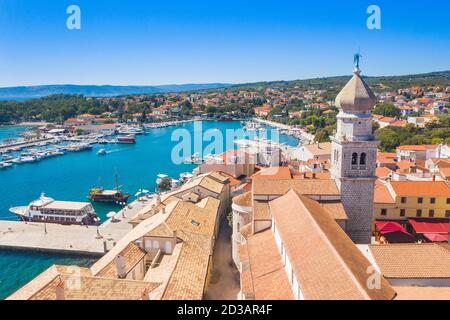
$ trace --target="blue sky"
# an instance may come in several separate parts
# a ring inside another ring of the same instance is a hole
[[[360,49],[363,56],[362,65],[363,72],[368,75],[387,75],[417,73],[450,69],[450,2],[446,0],[424,1],[388,0],[384,1],[346,0],[339,1],[265,0],[163,0],[0,0],[0,86],[52,84],[87,84],[154,85],[158,84],[224,82],[235,83],[269,80],[286,80],[347,74],[351,71],[353,54]],[[66,26],[66,8],[73,4],[80,5],[82,30],[68,30]],[[381,9],[382,30],[370,30],[366,27],[367,7],[376,3]]]

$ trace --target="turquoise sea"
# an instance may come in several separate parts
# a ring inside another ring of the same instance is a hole
[[[105,188],[114,188],[114,176],[117,172],[122,187],[126,192],[134,194],[141,188],[155,191],[157,174],[164,173],[177,180],[180,173],[193,170],[196,165],[186,164],[175,165],[171,160],[172,149],[179,141],[171,141],[172,132],[177,129],[183,129],[193,135],[195,127],[198,135],[200,123],[203,131],[213,132],[218,130],[225,134],[226,129],[241,129],[240,122],[222,122],[208,121],[199,123],[187,123],[176,126],[149,130],[147,135],[138,136],[136,145],[95,145],[92,151],[73,153],[53,158],[45,159],[37,163],[20,165],[9,169],[0,171],[0,219],[7,220],[17,220],[9,211],[9,207],[25,205],[37,198],[43,191],[47,195],[58,200],[75,201],[87,201],[87,194],[90,188],[101,182]],[[0,299],[4,298],[54,263],[63,264],[73,264],[90,265],[94,260],[85,258],[26,252],[10,252],[0,251]],[[0,127],[0,141],[14,136],[27,129],[22,127]],[[115,205],[95,204],[94,207],[103,222],[107,213],[112,210],[117,211],[121,209]],[[289,136],[281,135],[279,140],[290,145],[297,145],[297,139]],[[98,156],[97,152],[101,147],[108,151],[107,156]],[[203,142],[205,148],[211,141]]]
[[[24,126],[0,126],[0,143],[5,140],[10,139],[16,138],[19,134],[25,131],[28,127]]]

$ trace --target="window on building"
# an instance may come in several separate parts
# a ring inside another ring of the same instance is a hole
[[[407,202],[407,198],[405,197],[401,197],[401,203],[404,204]]]
[[[387,214],[387,209],[381,209],[381,214],[382,216],[386,216]]]
[[[449,204],[450,204],[450,198],[447,198],[447,199],[446,203]]]
[[[352,156],[352,170],[357,170],[358,168],[358,155],[357,153],[353,153]]]
[[[435,204],[436,200],[436,198],[432,197],[431,199],[430,197],[430,202],[431,204]]]
[[[358,163],[358,155],[357,153],[353,153],[352,156],[352,165],[357,165]]]
[[[404,209],[400,209],[400,216],[403,217],[406,215],[406,210]]]
[[[450,218],[450,210],[446,210],[445,215],[447,218]]]
[[[423,203],[423,198],[421,197],[418,198],[418,203],[421,204]]]
[[[418,209],[416,215],[418,217],[422,217],[422,210],[420,209]]]
[[[366,153],[362,153],[360,157],[360,165],[366,165]]]
[[[435,212],[433,211],[435,210],[429,210],[429,217],[432,217],[430,218],[434,217]]]

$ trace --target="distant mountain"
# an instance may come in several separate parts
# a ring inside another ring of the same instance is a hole
[[[217,83],[201,84],[166,85],[148,86],[116,86],[106,85],[102,86],[94,85],[56,85],[28,86],[0,88],[0,100],[23,100],[42,97],[54,94],[81,94],[85,96],[96,97],[106,97],[137,94],[151,94],[160,93],[218,89],[229,88],[237,90],[244,88],[250,89],[265,88],[272,86],[285,86],[287,87],[298,86],[302,88],[309,88],[322,89],[330,91],[339,91],[342,86],[346,84],[351,75],[347,76],[325,77],[321,78],[298,80],[282,81],[272,81],[252,83],[236,84]],[[422,86],[431,85],[450,86],[450,71],[441,71],[422,74],[417,74],[394,76],[363,76],[367,83],[379,91],[388,91],[411,86]]]
[[[80,94],[93,97],[105,97],[135,94],[148,94],[174,92],[178,92],[199,90],[225,88],[231,86],[230,84],[218,83],[213,83],[209,84],[194,84],[172,85],[148,86],[119,86],[105,85],[101,86],[95,85],[53,85],[31,86],[25,86],[0,88],[0,100],[11,99],[20,100],[38,98],[54,94]]]

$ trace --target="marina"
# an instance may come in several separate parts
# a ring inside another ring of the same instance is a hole
[[[114,239],[108,242],[111,246],[126,230],[121,231],[122,225],[128,227],[127,223],[110,223],[109,212],[118,212],[124,207],[115,203],[93,202],[92,206],[100,219],[99,229],[104,239],[95,239],[97,232],[96,226],[62,226],[54,224],[45,224],[48,229],[45,235],[44,224],[19,222],[16,216],[9,212],[10,208],[30,203],[43,192],[55,199],[63,201],[73,201],[86,202],[89,191],[101,177],[104,186],[115,186],[115,173],[118,174],[124,192],[131,194],[129,201],[131,205],[139,204],[136,200],[141,197],[141,190],[153,192],[157,188],[156,179],[158,174],[165,174],[172,179],[182,181],[190,178],[192,170],[197,166],[191,163],[184,163],[177,165],[170,161],[172,149],[178,143],[170,140],[173,130],[179,128],[194,132],[194,124],[191,120],[175,124],[155,124],[146,126],[147,135],[136,135],[137,144],[91,143],[92,149],[78,152],[66,150],[61,150],[65,155],[49,157],[42,161],[18,165],[0,171],[0,193],[3,197],[0,206],[0,242],[6,246],[0,252],[0,267],[3,271],[0,275],[0,298],[10,293],[55,262],[62,263],[71,263],[75,260],[88,264],[90,260],[77,255],[82,252],[103,252],[103,240]],[[225,134],[225,129],[238,129],[243,128],[238,121],[223,122],[217,121],[203,121],[202,130],[218,130]],[[20,261],[21,265],[27,266],[27,272],[21,273],[19,279],[15,271],[16,266],[15,261]],[[294,146],[298,143],[297,139],[289,136],[281,135],[280,140]],[[30,232],[38,236],[41,240],[26,240],[24,236]],[[64,144],[77,144],[84,141],[77,136]],[[97,156],[99,149],[106,149],[107,156]],[[63,241],[55,247],[49,247],[55,239]],[[114,141],[114,137],[103,137],[98,140]],[[29,251],[32,248],[42,249],[38,253]],[[77,241],[69,239],[91,239]],[[119,213],[116,220],[122,220]],[[92,247],[87,251],[88,242]],[[22,250],[10,251],[5,248]]]

